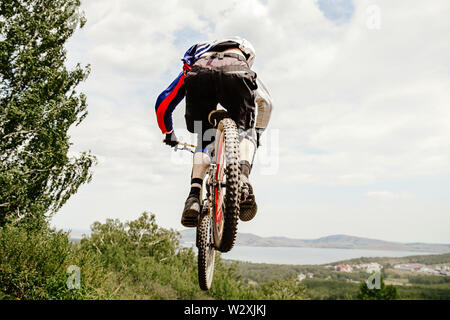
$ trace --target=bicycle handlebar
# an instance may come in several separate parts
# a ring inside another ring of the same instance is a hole
[[[181,145],[185,147],[196,148],[196,145],[189,144],[187,143],[183,143],[178,141],[178,143],[177,141],[178,145]]]
[[[185,150],[191,152],[191,153],[195,153],[195,151],[191,149],[194,148],[195,150],[196,146],[191,144],[186,143],[178,142],[178,144],[174,147],[175,151],[181,150]],[[181,146],[183,147],[178,147]]]
[[[176,151],[180,150],[184,150],[188,151],[192,153],[195,153],[194,149],[195,151],[196,146],[191,144],[185,143],[183,143],[179,141],[177,141],[177,145],[175,145],[174,150]]]

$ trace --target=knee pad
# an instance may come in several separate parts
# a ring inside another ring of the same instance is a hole
[[[250,142],[254,144],[256,150],[257,146],[256,135],[256,130],[253,128],[249,128],[251,129],[245,130],[239,129],[239,142],[240,142],[244,139],[246,139],[250,141]]]
[[[195,150],[196,154],[198,152],[202,152],[209,156],[211,160],[212,156],[212,153],[215,147],[215,142],[213,141],[206,145],[207,146],[197,145],[197,146]]]

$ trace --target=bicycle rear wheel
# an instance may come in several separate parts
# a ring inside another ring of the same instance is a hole
[[[230,251],[234,245],[237,233],[237,226],[239,218],[239,149],[238,132],[235,122],[229,118],[225,118],[219,122],[217,129],[215,149],[215,154],[216,172],[215,179],[216,183],[213,190],[214,206],[214,240],[217,250],[224,252]]]
[[[202,290],[209,290],[211,286],[213,278],[214,269],[215,261],[215,252],[213,236],[213,217],[208,214],[202,214],[200,218],[199,224],[197,228],[197,237],[198,259],[198,275],[199,285]]]

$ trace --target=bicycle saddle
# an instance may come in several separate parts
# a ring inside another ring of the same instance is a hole
[[[209,113],[208,118],[209,123],[213,126],[216,127],[220,121],[228,116],[228,114],[226,110],[214,110]]]

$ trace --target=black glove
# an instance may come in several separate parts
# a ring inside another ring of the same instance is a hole
[[[174,147],[178,144],[178,140],[173,130],[171,133],[166,133],[165,138],[163,141],[165,144],[171,146],[169,147]]]

